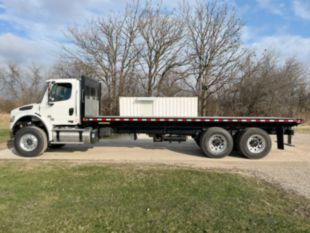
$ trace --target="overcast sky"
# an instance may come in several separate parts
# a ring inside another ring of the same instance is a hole
[[[82,25],[89,20],[95,17],[107,15],[113,11],[116,12],[122,11],[127,1],[123,0],[0,0],[0,63],[11,61],[22,63],[37,63],[45,65],[52,64],[58,57],[62,45],[67,43],[64,33],[68,26],[77,25]],[[234,0],[228,2],[233,2],[244,25],[242,33],[242,42],[245,46],[254,47],[260,51],[267,49],[275,50],[282,59],[289,56],[295,56],[306,63],[310,64],[310,0]],[[163,5],[167,8],[172,9],[178,5],[180,1],[176,0],[163,0]]]

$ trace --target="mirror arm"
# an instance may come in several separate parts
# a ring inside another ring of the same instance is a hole
[[[48,86],[48,91],[47,95],[49,95],[47,97],[48,101],[47,102],[49,106],[53,106],[55,104],[51,101],[50,100],[50,90],[51,92],[53,85],[56,83],[54,82],[50,82]]]

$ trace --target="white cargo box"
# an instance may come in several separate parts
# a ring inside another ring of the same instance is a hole
[[[194,117],[198,116],[198,97],[119,97],[119,104],[120,116],[131,116],[136,117],[140,116],[169,117],[175,116]]]

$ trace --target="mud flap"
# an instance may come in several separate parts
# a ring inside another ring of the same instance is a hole
[[[288,130],[287,131],[287,144],[285,144],[291,147],[295,147],[294,146],[292,143],[292,138],[294,134],[294,130],[290,129]]]
[[[276,131],[277,137],[277,148],[283,150],[284,150],[284,131],[283,127],[277,127]]]

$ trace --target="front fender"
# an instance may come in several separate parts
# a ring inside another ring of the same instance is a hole
[[[39,116],[34,114],[19,114],[18,116],[14,117],[13,121],[10,122],[10,129],[13,134],[14,129],[17,125],[19,122],[26,121],[37,122],[41,122],[43,126],[44,126],[47,133],[48,139],[48,141],[51,141],[52,139],[52,132],[53,126],[47,121],[43,119]],[[11,121],[12,119],[13,118],[11,114]]]

